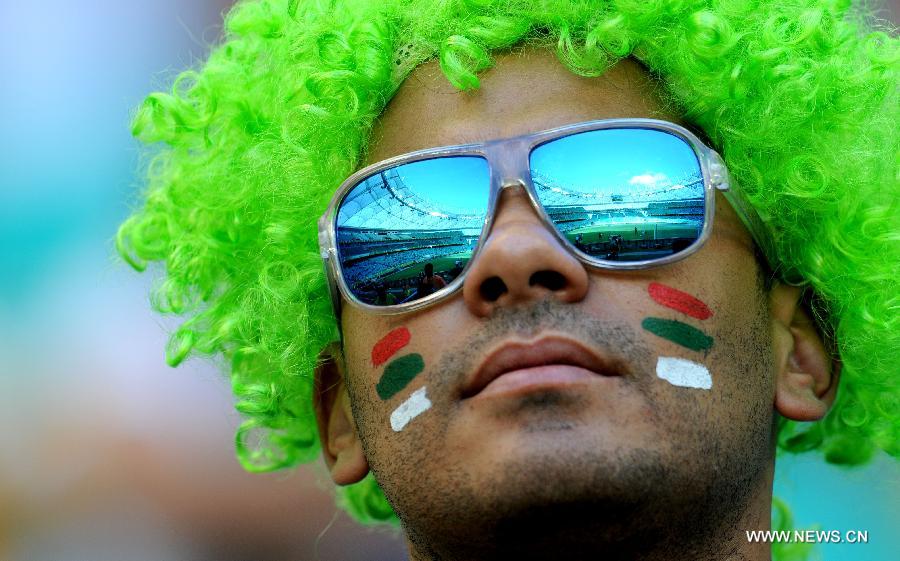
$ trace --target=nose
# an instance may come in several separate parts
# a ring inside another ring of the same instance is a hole
[[[488,317],[499,307],[515,305],[550,297],[569,303],[580,301],[586,296],[589,282],[586,269],[559,241],[540,219],[522,187],[503,188],[490,233],[466,276],[462,295],[469,310],[478,317]]]

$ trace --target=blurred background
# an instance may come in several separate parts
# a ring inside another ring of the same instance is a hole
[[[228,385],[211,363],[194,359],[176,370],[164,365],[165,336],[176,324],[149,311],[149,276],[135,274],[113,255],[112,236],[135,202],[142,182],[135,174],[139,148],[128,132],[131,112],[150,90],[165,89],[179,70],[198,63],[219,36],[227,0],[133,2],[109,0],[24,2],[0,1],[0,306],[0,561],[400,561],[406,559],[402,540],[390,531],[360,528],[334,509],[330,481],[319,464],[277,474],[246,474],[236,462],[231,444],[239,419],[233,408]],[[883,455],[865,469],[849,471],[823,464],[817,457],[794,457],[777,464],[776,494],[793,506],[796,526],[869,531],[868,545],[819,545],[816,553],[821,560],[894,560],[900,548],[900,466]],[[898,22],[897,0],[882,0],[884,18]]]

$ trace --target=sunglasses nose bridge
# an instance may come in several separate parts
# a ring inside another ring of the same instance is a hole
[[[511,138],[490,143],[486,148],[487,156],[490,162],[492,170],[491,174],[492,190],[490,205],[495,211],[503,192],[510,189],[528,192],[529,172],[528,160],[530,149],[530,144],[527,138]],[[529,192],[529,199],[533,198]]]
[[[492,143],[487,148],[488,155],[493,171],[493,178],[498,183],[498,192],[508,187],[525,186],[528,164],[529,142],[525,139],[513,138]]]

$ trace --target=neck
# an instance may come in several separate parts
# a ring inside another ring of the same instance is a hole
[[[709,509],[713,514],[664,518],[668,513],[654,513],[652,509],[627,513],[606,511],[601,505],[566,505],[558,510],[553,508],[506,518],[491,531],[474,537],[467,544],[444,547],[432,540],[418,538],[406,533],[411,561],[546,561],[559,559],[562,554],[567,561],[611,561],[639,559],[643,561],[771,561],[770,543],[749,543],[747,530],[770,530],[771,510],[772,472],[770,469],[757,485],[748,502],[724,515],[720,509]]]

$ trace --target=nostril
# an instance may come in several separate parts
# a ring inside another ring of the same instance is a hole
[[[551,270],[542,270],[532,274],[529,279],[529,285],[532,286],[539,285],[551,291],[557,291],[563,289],[567,283],[566,278],[559,272]]]
[[[494,276],[485,280],[480,286],[480,293],[483,299],[489,302],[494,302],[498,300],[502,294],[506,293],[508,289],[503,280],[496,276]]]

